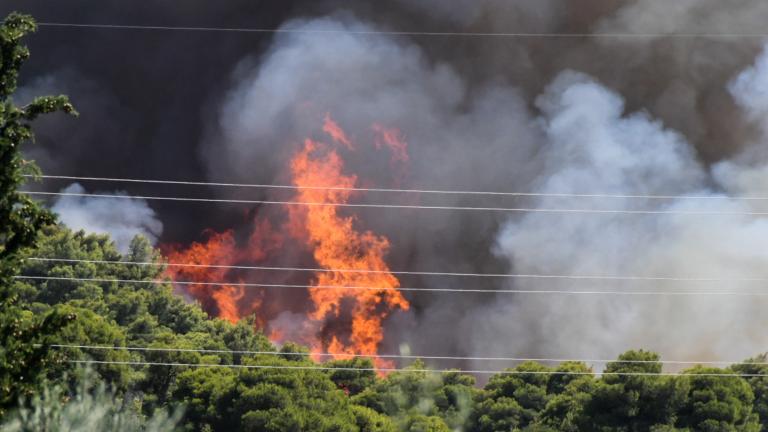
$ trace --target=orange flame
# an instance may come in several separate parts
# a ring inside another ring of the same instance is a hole
[[[292,181],[298,188],[296,201],[323,204],[307,206],[287,206],[289,219],[283,229],[294,238],[308,246],[318,266],[329,271],[316,272],[308,293],[313,308],[306,313],[306,320],[288,330],[273,322],[269,329],[271,340],[278,342],[297,337],[301,342],[310,344],[313,350],[335,353],[335,358],[350,358],[354,353],[373,357],[377,367],[391,367],[393,363],[376,357],[378,347],[383,340],[383,321],[396,309],[409,310],[409,303],[397,288],[401,285],[384,260],[390,246],[387,238],[357,227],[361,223],[355,216],[342,214],[338,205],[348,203],[356,192],[347,189],[356,187],[357,176],[344,174],[344,161],[334,146],[308,139],[290,162]],[[284,247],[284,234],[273,230],[267,218],[255,220],[250,236],[239,246],[231,230],[220,233],[207,231],[207,242],[194,243],[184,250],[164,245],[163,249],[169,262],[215,267],[169,267],[165,273],[184,291],[199,301],[208,313],[234,322],[252,312],[263,313],[261,295],[247,292],[243,283],[230,283],[238,272],[232,268],[217,267],[264,260],[273,251]],[[399,131],[374,125],[376,148],[386,146],[393,152],[393,161],[408,161],[407,146]],[[346,133],[329,115],[325,115],[322,129],[340,149],[354,150],[355,146]],[[257,316],[257,326],[266,327],[266,317]],[[341,270],[364,270],[368,272],[346,272]],[[335,189],[313,189],[317,187],[329,187]],[[328,286],[352,288],[323,288]],[[183,285],[179,281],[192,282]]]
[[[182,286],[183,290],[200,302],[206,312],[219,316],[232,322],[236,322],[240,317],[239,309],[237,303],[244,295],[244,287],[238,284],[216,285],[210,285],[211,282],[217,283],[224,280],[229,269],[217,267],[168,266],[165,274],[175,281],[193,282]],[[208,240],[204,243],[194,243],[184,251],[171,246],[165,246],[165,255],[170,263],[179,263],[202,266],[225,266],[230,265],[237,254],[236,245],[231,231],[217,233],[207,230]]]
[[[337,205],[349,202],[353,192],[339,189],[328,190],[302,188],[319,186],[338,188],[351,188],[356,185],[356,176],[343,174],[343,162],[337,151],[319,142],[307,139],[302,150],[297,153],[291,162],[291,170],[294,184],[300,188],[297,197],[298,201],[326,204],[290,209],[291,225],[297,234],[306,236],[306,240],[313,250],[313,256],[320,267],[330,270],[316,273],[315,288],[310,288],[310,295],[315,307],[309,318],[316,320],[332,320],[340,317],[344,299],[352,302],[350,334],[347,341],[342,341],[338,335],[334,335],[325,343],[329,351],[339,354],[337,358],[344,358],[351,354],[376,355],[378,346],[383,339],[382,321],[395,309],[407,310],[410,304],[397,289],[399,281],[390,271],[384,259],[389,247],[389,240],[370,231],[358,231],[355,226],[358,222],[355,216],[342,216]],[[366,289],[327,289],[322,286],[356,287]],[[345,272],[340,270],[372,270],[376,272]],[[380,367],[388,363],[381,359],[374,359]]]

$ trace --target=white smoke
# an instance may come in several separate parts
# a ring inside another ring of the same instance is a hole
[[[747,155],[709,167],[699,162],[700,156],[683,134],[672,130],[644,111],[627,114],[622,96],[582,73],[562,72],[535,102],[538,119],[516,88],[503,84],[469,85],[449,66],[427,59],[419,48],[399,38],[351,33],[372,29],[359,23],[322,19],[289,23],[287,27],[311,32],[279,35],[270,52],[257,65],[245,61],[238,72],[238,84],[225,100],[216,137],[208,140],[205,153],[211,176],[252,182],[258,179],[283,183],[287,156],[303,137],[313,135],[324,112],[330,112],[353,137],[363,140],[373,121],[401,128],[408,141],[412,159],[411,187],[488,190],[530,190],[543,193],[588,193],[626,195],[680,195],[705,198],[653,199],[607,198],[534,198],[525,204],[539,208],[572,208],[677,212],[741,213],[760,210],[759,202],[738,199],[757,190],[757,180],[768,186],[760,159]],[[768,349],[766,298],[741,296],[499,295],[492,301],[485,295],[460,297],[433,295],[391,321],[398,340],[413,346],[416,353],[465,353],[485,356],[612,357],[629,348],[655,349],[668,359],[740,359]],[[768,225],[762,217],[746,215],[532,213],[508,219],[499,232],[492,252],[515,273],[578,275],[633,275],[690,278],[767,278]],[[398,213],[361,211],[361,222],[390,237],[394,250],[389,260],[392,268],[465,272],[494,272],[487,240],[497,229],[495,216],[434,212]],[[469,289],[490,286],[530,290],[560,289],[626,291],[732,290],[741,292],[760,289],[755,283],[620,282],[516,280],[508,283],[441,278],[412,281],[403,285]],[[751,93],[768,75],[766,62],[760,62],[736,79],[729,89],[749,118],[760,118],[750,112],[768,105]],[[347,171],[386,188],[391,173],[375,164],[386,159],[369,149],[348,162]],[[466,197],[441,197],[440,205],[479,205]]]
[[[306,136],[316,136],[325,113],[329,112],[358,144],[358,151],[344,153],[346,173],[359,175],[360,183],[384,187],[400,186],[455,189],[496,189],[500,183],[524,184],[538,169],[532,161],[538,131],[531,123],[524,100],[516,89],[494,83],[470,89],[448,65],[429,61],[418,47],[403,38],[374,35],[361,36],[348,31],[368,31],[376,29],[356,22],[344,22],[334,19],[291,22],[285,26],[308,33],[281,34],[257,66],[247,61],[239,68],[237,86],[229,93],[221,112],[219,135],[206,142],[205,157],[212,179],[285,183],[289,157]],[[388,236],[393,249],[387,258],[391,268],[478,270],[478,256],[489,256],[488,244],[502,218],[498,215],[477,215],[448,212],[388,212],[359,210],[360,227]],[[444,317],[436,326],[419,319],[420,329],[389,330],[394,346],[381,349],[393,351],[402,338],[413,336],[412,342],[422,353],[447,349],[442,334],[459,305],[455,302],[429,314],[430,318]],[[389,155],[376,149],[370,136],[372,122],[403,130],[411,158],[409,178],[399,178],[391,168]],[[438,205],[473,204],[472,197],[441,196]],[[378,195],[370,199],[408,203],[414,196]],[[278,264],[295,266],[289,251],[281,251]],[[388,324],[400,326],[413,322],[398,316]],[[431,296],[427,299],[437,309],[439,296]],[[427,282],[417,280],[402,282],[417,285]],[[473,233],[482,233],[482,237],[473,240]]]
[[[135,236],[140,234],[145,236],[153,242],[159,237],[163,229],[163,225],[157,218],[154,212],[144,200],[136,200],[104,198],[95,198],[72,196],[60,196],[55,202],[51,209],[59,215],[59,220],[71,229],[110,235],[114,241],[119,251],[127,252],[131,241]],[[60,192],[80,194],[85,193],[85,190],[79,183],[74,183],[65,188]],[[117,191],[109,195],[127,195],[121,191]]]
[[[483,337],[473,339],[474,351],[492,354],[497,352],[557,356],[612,358],[628,348],[656,349],[668,359],[719,359],[736,360],[768,349],[768,336],[760,330],[768,323],[768,317],[762,312],[768,305],[766,297],[742,296],[737,293],[758,292],[761,286],[753,282],[619,282],[569,281],[558,284],[519,279],[512,287],[538,290],[554,287],[576,290],[732,291],[735,295],[655,296],[598,295],[584,296],[519,295],[514,301],[502,301],[483,312],[483,322],[464,322],[472,334],[492,334],[503,339]],[[535,204],[537,208],[601,208],[619,210],[645,209],[672,212],[744,213],[761,211],[759,204],[738,198],[755,190],[743,177],[745,168],[737,162],[723,162],[709,172],[697,163],[694,151],[684,138],[641,112],[624,116],[621,97],[584,76],[564,72],[538,101],[547,138],[541,157],[545,170],[539,175],[537,193],[602,193],[624,195],[686,195],[690,198],[666,199],[572,199],[541,198]],[[626,214],[555,214],[535,213],[507,223],[498,236],[497,253],[508,258],[515,273],[574,275],[634,275],[661,277],[729,279],[768,278],[768,248],[768,219],[756,215]],[[764,60],[737,78],[730,89],[747,109],[763,109],[754,92],[768,76]],[[753,171],[748,178],[759,177]]]
[[[747,195],[764,195],[768,188],[768,131],[768,45],[757,58],[753,66],[746,69],[733,79],[729,85],[729,90],[736,103],[747,117],[759,131],[750,146],[733,160],[724,161],[716,165],[713,170],[716,177],[721,184],[733,193]]]

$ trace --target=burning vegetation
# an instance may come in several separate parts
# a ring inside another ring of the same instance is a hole
[[[209,314],[235,322],[246,316],[254,315],[257,323],[276,344],[294,340],[310,345],[315,352],[330,352],[337,358],[348,358],[355,354],[371,355],[378,367],[392,367],[391,363],[375,356],[384,337],[383,322],[395,310],[407,310],[410,304],[398,289],[400,282],[391,272],[385,260],[390,244],[386,237],[362,228],[365,222],[342,206],[359,194],[357,175],[346,173],[342,152],[355,152],[358,146],[330,115],[325,115],[322,128],[327,140],[305,139],[302,147],[294,153],[288,165],[295,194],[289,202],[312,203],[308,205],[283,204],[281,214],[283,222],[274,229],[269,219],[257,217],[254,221],[247,242],[239,242],[233,230],[221,232],[206,230],[207,241],[193,243],[186,247],[165,245],[163,249],[170,265],[166,273],[176,284],[177,289],[198,301]],[[268,320],[269,310],[262,307],[268,290],[257,283],[270,284],[269,280],[257,279],[243,267],[254,266],[287,247],[299,247],[308,251],[316,271],[306,279],[308,302],[300,323],[292,323],[291,328],[281,328],[280,322]],[[375,148],[391,150],[391,163],[404,164],[408,161],[407,146],[399,131],[376,124],[372,126]]]

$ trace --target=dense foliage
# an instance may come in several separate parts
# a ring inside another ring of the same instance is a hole
[[[254,328],[253,320],[243,320],[237,324],[207,317],[199,307],[174,294],[171,284],[152,282],[162,278],[161,258],[144,237],[135,237],[128,254],[121,255],[107,236],[74,232],[62,226],[47,226],[33,257],[75,260],[79,262],[26,260],[23,266],[24,276],[80,279],[22,279],[12,283],[21,303],[34,315],[43,316],[58,307],[77,318],[55,335],[51,343],[81,347],[58,348],[63,359],[133,363],[129,364],[93,364],[101,383],[108,385],[124,405],[133,406],[146,417],[185,409],[179,428],[189,430],[320,431],[697,431],[759,431],[765,422],[766,377],[728,376],[735,373],[758,375],[768,373],[761,359],[724,369],[695,367],[678,376],[662,375],[658,354],[631,350],[606,366],[603,377],[596,377],[587,364],[567,362],[551,368],[531,361],[490,377],[483,388],[476,386],[475,377],[457,372],[431,373],[423,362],[416,361],[404,370],[377,377],[369,359],[340,360],[324,363],[328,369],[311,370],[318,365],[304,355],[306,349],[291,343],[279,348]],[[64,362],[47,367],[48,380],[79,390],[80,365]],[[92,349],[83,346],[146,347],[153,350]],[[177,363],[191,366],[156,365],[152,363]],[[118,280],[140,280],[146,283],[114,282]],[[282,354],[251,354],[243,352],[278,352]],[[156,262],[157,266],[126,264]],[[195,363],[222,367],[194,367]]]
[[[12,14],[0,29],[0,242],[0,339],[0,426],[5,430],[66,430],[337,431],[599,431],[761,431],[768,421],[768,367],[764,356],[724,369],[695,367],[680,375],[664,375],[658,354],[631,350],[606,366],[603,376],[596,376],[587,364],[570,362],[550,367],[529,361],[490,377],[483,387],[476,385],[476,377],[455,371],[436,373],[420,360],[385,377],[377,376],[369,359],[335,360],[319,366],[306,355],[307,349],[294,344],[277,347],[255,328],[253,317],[234,324],[206,316],[200,307],[176,294],[163,277],[162,257],[144,237],[135,237],[127,254],[120,254],[108,236],[75,232],[54,223],[53,216],[17,190],[33,165],[22,160],[18,145],[31,139],[30,121],[40,113],[73,110],[64,97],[39,99],[25,107],[16,107],[11,99],[19,66],[28,54],[18,40],[35,26],[29,18]],[[81,367],[84,360],[94,369]]]
[[[11,289],[13,277],[19,270],[20,254],[33,245],[42,226],[53,222],[53,215],[17,190],[27,175],[32,175],[37,171],[34,165],[21,158],[20,146],[33,138],[30,123],[40,115],[58,111],[76,113],[64,96],[38,98],[23,107],[16,106],[11,98],[16,88],[19,68],[29,55],[29,51],[21,43],[21,38],[36,28],[31,18],[15,13],[6,18],[0,27],[0,310],[0,415],[19,397],[30,393],[39,379],[42,370],[54,360],[43,345],[49,335],[65,324],[72,317],[53,308],[46,315],[36,316],[19,306],[16,292]]]

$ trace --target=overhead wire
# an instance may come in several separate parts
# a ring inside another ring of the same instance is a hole
[[[295,352],[203,349],[155,347],[127,347],[79,344],[37,344],[38,347],[64,348],[73,349],[154,352],[184,352],[221,354],[289,356],[318,357],[330,357],[341,356],[351,358],[375,358],[389,359],[456,360],[526,362],[559,363],[579,362],[586,363],[653,364],[651,363],[682,365],[721,365],[732,364],[762,366],[768,366],[768,361],[714,361],[710,360],[700,361],[667,360],[601,359],[574,359],[552,358],[502,357],[445,356],[402,354],[366,354],[344,353],[314,352]]]
[[[212,203],[249,204],[300,206],[307,206],[367,208],[446,210],[469,211],[512,212],[555,214],[607,214],[646,215],[680,215],[703,216],[768,216],[768,212],[746,211],[697,211],[675,210],[638,210],[604,209],[556,208],[531,208],[455,206],[417,205],[393,204],[338,203],[326,202],[311,202],[268,200],[255,200],[200,198],[160,196],[135,196],[129,195],[62,192],[22,191],[28,195],[51,196],[70,196],[92,198],[143,200],[153,200]]]
[[[283,28],[263,28],[191,26],[144,25],[124,24],[48,22],[38,22],[38,27],[61,28],[131,30],[206,32],[255,33],[272,34],[310,34],[315,35],[332,34],[407,36],[454,37],[488,37],[511,38],[586,38],[637,39],[666,37],[673,38],[723,38],[727,39],[760,38],[768,37],[766,33],[630,33],[594,33],[512,32],[461,32],[439,31],[408,31],[386,30],[365,30],[352,28],[340,29],[314,29],[281,27]]]
[[[320,285],[298,284],[277,284],[259,283],[191,281],[153,280],[115,279],[99,278],[88,278],[45,276],[30,276],[20,275],[13,278],[19,280],[42,280],[111,283],[146,284],[161,284],[170,283],[180,285],[205,286],[238,286],[252,288],[292,288],[315,289],[356,290],[378,291],[419,292],[477,293],[504,294],[547,294],[570,295],[606,295],[629,296],[691,296],[696,295],[750,297],[759,297],[768,296],[768,291],[756,292],[730,291],[653,291],[567,290],[477,289],[440,288],[386,287],[356,286]]]
[[[451,374],[459,373],[464,374],[489,375],[563,375],[586,376],[650,376],[665,377],[669,376],[690,377],[722,377],[739,378],[768,377],[768,373],[742,373],[712,372],[690,373],[668,372],[610,372],[551,370],[547,371],[538,370],[530,371],[510,369],[498,370],[473,370],[439,369],[399,368],[340,367],[287,365],[268,365],[201,363],[150,362],[142,361],[75,360],[68,360],[67,363],[82,364],[100,364],[138,366],[196,367],[216,367],[238,369],[306,370],[331,371],[384,372],[430,373]]]
[[[554,193],[487,191],[469,190],[377,188],[326,186],[302,186],[279,184],[259,184],[188,181],[145,179],[71,176],[57,175],[25,175],[25,177],[58,180],[91,181],[129,183],[221,187],[270,189],[309,190],[317,190],[363,192],[411,193],[420,194],[453,195],[507,196],[518,197],[584,198],[646,199],[653,200],[681,199],[692,200],[748,200],[761,201],[768,200],[768,196],[742,196],[710,195],[665,195],[631,194],[579,193]]]
[[[515,278],[544,279],[584,280],[633,281],[651,281],[658,282],[662,281],[681,282],[768,282],[768,278],[720,278],[624,275],[567,275],[545,274],[505,273],[471,273],[449,272],[409,271],[367,269],[336,269],[304,267],[254,266],[161,262],[141,262],[59,258],[37,257],[28,257],[28,261],[69,263],[106,264],[161,267],[202,268],[241,270],[285,271],[298,272],[323,272],[402,275],[434,276],[467,277]]]

